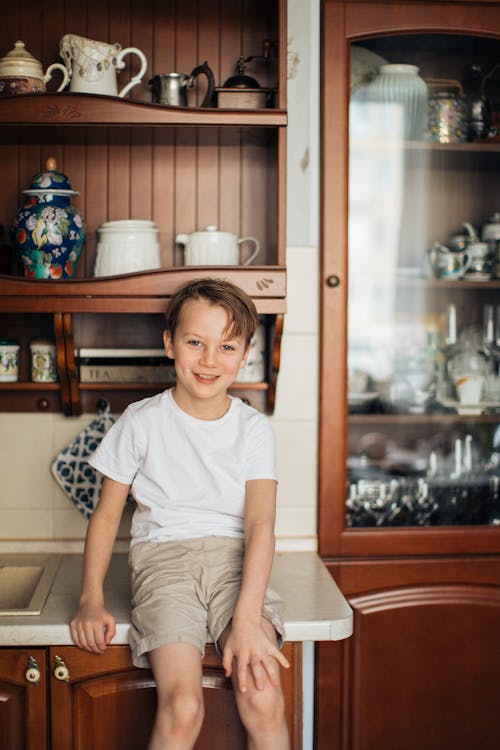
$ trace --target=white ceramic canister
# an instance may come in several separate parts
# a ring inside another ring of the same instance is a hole
[[[394,117],[400,116],[402,120],[402,132],[406,140],[423,140],[426,134],[427,126],[428,91],[426,83],[419,75],[419,69],[416,65],[402,64],[388,64],[380,66],[380,71],[377,77],[366,89],[367,100],[390,105]]]
[[[159,233],[154,223],[149,220],[120,220],[106,222],[98,228],[98,239],[96,260],[94,270],[94,276],[106,276],[132,273],[159,268],[161,264],[160,256]]]
[[[30,341],[31,363],[31,378],[33,382],[57,382],[56,347],[52,341],[43,339],[39,339]]]
[[[19,352],[20,346],[16,341],[10,340],[0,340],[0,382],[14,382],[18,380],[19,376]]]

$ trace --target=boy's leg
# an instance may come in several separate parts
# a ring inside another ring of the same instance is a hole
[[[237,680],[237,670],[233,667],[232,681],[236,701],[241,720],[247,732],[248,738],[248,750],[290,750],[289,738],[284,706],[284,700],[281,685],[274,686],[267,679],[263,690],[257,690],[249,669],[247,692],[243,693],[239,690]],[[271,640],[277,639],[274,627],[267,619],[262,618],[262,626]],[[222,650],[229,634],[231,626],[229,624],[219,640]],[[280,665],[276,661],[276,674],[279,680]]]
[[[204,714],[202,688],[202,662],[200,650],[190,643],[169,643],[150,652],[149,657],[157,688],[157,711],[154,726],[149,745],[149,750],[190,750],[194,745],[200,731]]]

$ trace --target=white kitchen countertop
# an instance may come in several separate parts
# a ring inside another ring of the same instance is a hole
[[[340,640],[352,635],[352,611],[317,554],[313,552],[276,552],[270,584],[285,600],[285,632],[287,641],[311,641]],[[0,646],[39,645],[66,645],[71,644],[68,622],[77,605],[80,588],[82,560],[82,555],[61,555],[61,563],[41,615],[0,616]],[[105,603],[108,610],[117,618],[117,632],[112,644],[126,644],[129,627],[129,579],[128,558],[126,554],[113,554],[105,584]]]

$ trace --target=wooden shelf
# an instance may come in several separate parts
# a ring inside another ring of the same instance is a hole
[[[79,390],[86,390],[103,391],[110,390],[114,391],[125,390],[159,391],[169,387],[173,387],[174,383],[169,382],[163,383],[150,383],[138,382],[116,383],[111,382],[99,383],[78,383]],[[248,383],[235,383],[228,389],[232,392],[247,390],[264,391],[269,390],[270,385],[266,382],[250,382]]]
[[[448,413],[444,414],[424,414],[420,415],[408,414],[349,414],[348,420],[350,424],[383,425],[393,424],[398,425],[415,425],[436,424],[460,422],[489,423],[498,423],[500,416],[499,414],[465,415],[461,415],[457,413]]]
[[[259,313],[285,313],[286,269],[280,266],[250,266],[188,267],[184,266],[113,277],[106,277],[66,280],[36,280],[0,275],[0,312],[97,313],[164,313],[166,308],[166,301],[180,285],[195,277],[208,276],[232,281],[245,290],[254,301]]]
[[[423,141],[401,141],[395,138],[379,139],[354,137],[350,139],[350,144],[352,148],[368,148],[372,150],[378,149],[383,150],[392,150],[397,146],[409,151],[420,151],[450,153],[471,153],[476,154],[485,153],[489,154],[494,153],[500,153],[500,140],[487,140],[480,142],[468,142],[446,143]]]
[[[43,391],[58,391],[60,387],[59,382],[48,382],[44,383],[40,382],[24,381],[16,381],[14,382],[0,382],[0,392],[5,391],[11,392],[28,391],[36,392]]]
[[[47,126],[59,125],[74,126],[123,126],[144,127],[169,126],[202,127],[206,126],[219,127],[251,127],[255,126],[276,127],[283,127],[287,125],[287,112],[281,109],[235,110],[212,108],[180,107],[168,107],[163,105],[138,102],[117,97],[91,94],[61,93],[62,94],[43,93],[21,95],[0,100],[0,125]]]
[[[441,290],[445,289],[464,290],[500,290],[500,279],[491,278],[487,281],[455,280],[438,279],[433,277],[401,276],[396,273],[381,274],[366,276],[366,277],[356,274],[356,278],[357,282],[365,280],[368,284],[377,285],[403,286],[415,288],[422,287],[426,289],[432,289]]]

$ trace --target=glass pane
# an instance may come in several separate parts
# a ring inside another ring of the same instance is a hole
[[[348,329],[348,359],[349,385],[347,526],[500,524],[500,195],[500,41],[453,35],[415,35],[371,39],[351,45],[351,95],[349,120]]]

